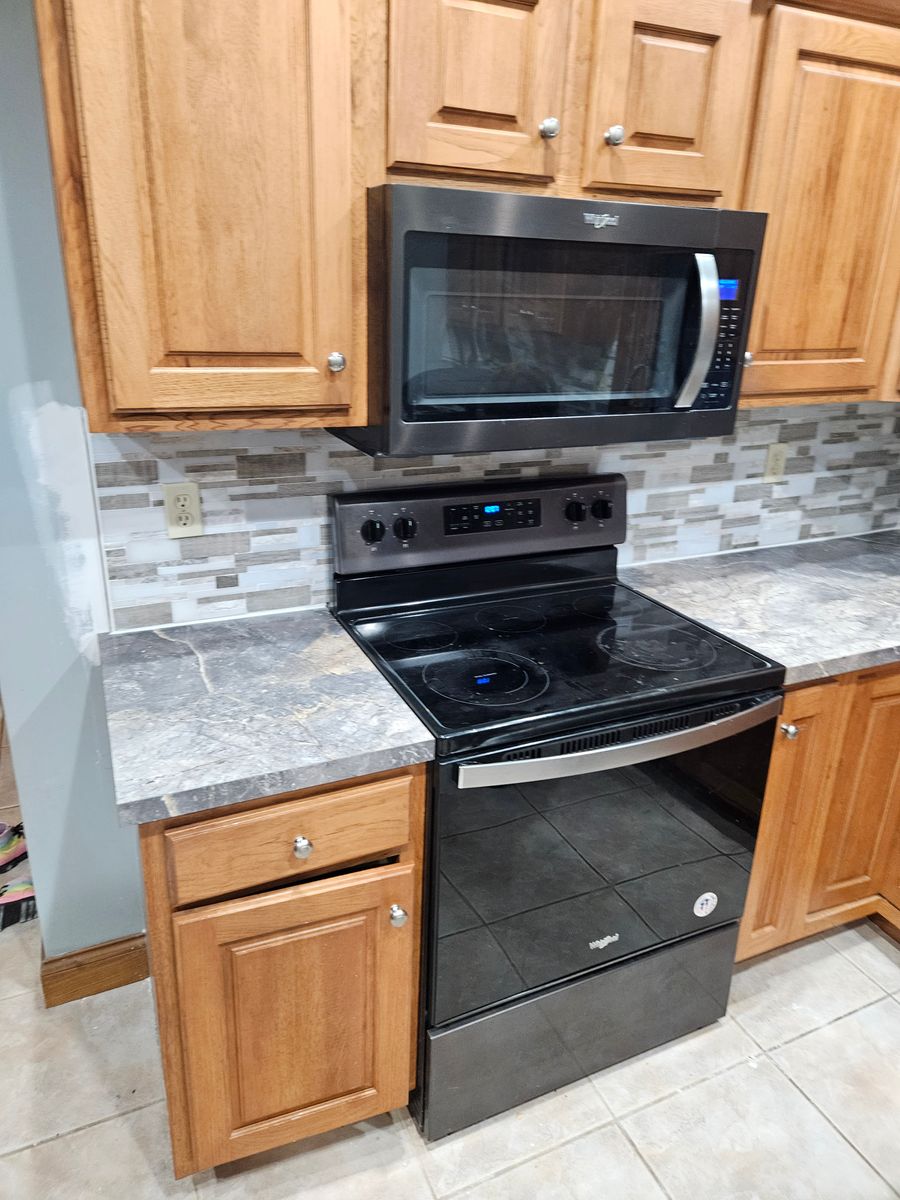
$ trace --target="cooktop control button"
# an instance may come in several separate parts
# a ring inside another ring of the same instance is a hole
[[[362,523],[360,530],[360,534],[364,542],[368,545],[373,545],[379,542],[384,538],[386,530],[383,521],[376,519],[368,519]]]
[[[568,501],[565,506],[564,513],[567,520],[573,523],[579,523],[585,521],[587,514],[587,507],[583,502],[574,499]]]
[[[413,517],[407,516],[401,516],[396,519],[393,526],[393,531],[396,538],[404,542],[412,540],[416,535],[418,527],[417,522]]]
[[[591,513],[594,518],[598,520],[606,520],[611,519],[613,512],[613,508],[609,499],[605,497],[599,497],[591,504]]]

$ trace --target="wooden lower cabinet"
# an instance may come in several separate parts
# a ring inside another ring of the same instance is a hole
[[[148,936],[169,1105],[175,1173],[178,1177],[364,1119],[406,1104],[414,1072],[420,928],[424,767],[218,812],[141,827],[148,919]],[[386,849],[374,823],[371,862],[356,862],[328,866],[318,878],[307,879],[319,844],[286,884],[275,861],[268,891],[254,877],[256,892],[177,909],[173,903],[176,879],[170,876],[172,861],[166,838],[174,828],[229,832],[236,818],[248,809],[258,819],[292,810],[300,835],[306,802],[324,847],[323,802],[333,796],[337,814],[344,793],[357,800],[362,790],[389,801],[392,784],[399,797],[412,795],[409,826],[397,826],[405,843]]]
[[[857,918],[875,914],[894,920],[900,899],[900,671],[895,668],[861,673],[788,693],[776,738],[737,956],[741,960]]]

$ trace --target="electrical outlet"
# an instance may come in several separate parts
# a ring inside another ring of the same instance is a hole
[[[787,460],[787,446],[782,443],[773,443],[768,448],[763,479],[764,482],[777,482],[783,479]]]
[[[171,484],[164,484],[163,489],[168,536],[173,539],[197,536],[203,532],[202,517],[198,484],[190,482],[182,482]]]

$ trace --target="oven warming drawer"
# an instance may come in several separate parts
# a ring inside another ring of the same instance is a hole
[[[435,1140],[702,1027],[725,1015],[739,926],[734,922],[609,966],[537,996],[448,1028],[429,1030],[426,1040],[423,1092],[414,1107],[424,1113],[423,1131],[427,1140]]]

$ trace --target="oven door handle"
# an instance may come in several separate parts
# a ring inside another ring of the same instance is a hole
[[[694,728],[624,744],[545,758],[460,764],[457,773],[457,788],[463,789],[559,779],[639,764],[707,745],[750,729],[775,717],[780,713],[783,701],[781,696],[776,696],[738,714]]]
[[[712,364],[717,341],[720,312],[720,298],[718,268],[714,255],[709,253],[695,253],[695,261],[700,290],[701,312],[699,337],[693,362],[675,402],[674,409],[689,409],[693,407]]]

